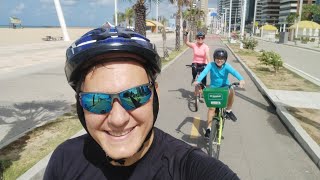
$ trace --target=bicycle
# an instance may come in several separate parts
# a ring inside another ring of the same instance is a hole
[[[201,98],[201,94],[202,94],[200,90],[202,90],[202,88],[200,84],[199,84],[195,86],[194,94],[195,106],[195,111],[198,111],[198,107],[200,98]],[[195,80],[197,79],[201,72],[204,68],[203,66],[198,67],[197,65],[193,64],[189,65],[185,65],[192,68],[195,68],[197,72],[197,74],[195,78]],[[194,81],[192,81],[191,86],[193,82]]]
[[[215,115],[212,120],[211,129],[211,133],[210,131],[208,146],[209,144],[209,149],[208,154],[213,157],[217,159],[219,158],[220,148],[221,143],[222,139],[222,134],[224,126],[225,120],[228,118],[226,114],[226,108],[228,100],[229,90],[231,87],[235,87],[239,86],[239,82],[236,82],[226,87],[216,88],[205,88],[203,91],[205,101],[208,108],[216,108],[215,111]]]

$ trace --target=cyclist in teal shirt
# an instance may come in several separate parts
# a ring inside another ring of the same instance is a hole
[[[210,72],[210,81],[211,79],[210,87],[222,87],[230,85],[230,83],[228,79],[228,75],[231,74],[238,79],[240,84],[239,87],[243,88],[245,82],[242,76],[228,63],[226,63],[228,55],[226,50],[220,48],[216,50],[215,51],[213,55],[214,62],[210,62],[206,67],[201,73],[198,78],[194,83],[194,85],[195,85],[199,84],[204,77]],[[227,103],[226,113],[229,118],[234,121],[238,120],[237,119],[235,115],[233,114],[232,110],[232,106],[234,99],[234,91],[232,88],[229,90],[228,105]],[[211,124],[212,118],[215,112],[215,108],[209,108],[208,111],[208,127],[205,134],[205,137],[208,138],[211,130]]]

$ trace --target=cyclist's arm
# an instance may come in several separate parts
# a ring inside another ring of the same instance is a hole
[[[183,35],[183,40],[186,45],[191,48],[192,48],[192,42],[191,44],[188,40],[188,35],[183,34],[185,35]]]
[[[207,64],[205,68],[200,74],[196,81],[199,83],[201,82],[204,77],[208,74],[210,69],[211,69],[212,66],[210,62],[209,64]]]
[[[238,71],[237,71],[229,64],[228,68],[230,73],[239,80],[240,85],[238,86],[241,88],[243,88],[245,84],[245,83],[244,79]]]
[[[206,49],[206,64],[209,64],[210,60],[210,51],[208,46]]]
[[[239,80],[239,81],[244,80],[244,79],[239,72],[234,69],[229,63],[228,66],[228,70],[230,74],[231,74]]]

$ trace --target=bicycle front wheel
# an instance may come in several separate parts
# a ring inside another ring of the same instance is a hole
[[[214,117],[212,121],[211,130],[209,138],[209,144],[208,142],[209,147],[209,151],[208,154],[212,157],[216,158],[217,159],[219,158],[220,144],[218,144],[219,125],[219,121],[218,118]]]

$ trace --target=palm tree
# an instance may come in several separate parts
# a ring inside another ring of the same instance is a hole
[[[146,36],[146,13],[147,9],[145,5],[146,1],[147,2],[151,3],[151,1],[154,2],[158,1],[156,0],[136,0],[136,2],[133,6],[133,8],[135,15],[135,31],[145,36]],[[135,0],[128,0],[129,2],[133,2]]]
[[[124,15],[126,23],[126,26],[130,26],[131,28],[132,20],[134,17],[134,12],[132,8],[127,8],[125,11]]]
[[[188,27],[191,31],[189,39],[190,40],[194,39],[194,34],[196,34],[198,30],[199,31],[200,31],[203,25],[202,20],[205,14],[203,10],[201,10],[198,8],[190,8],[183,12],[183,16],[189,23],[189,27]]]
[[[180,26],[181,10],[182,6],[188,5],[190,2],[192,5],[192,0],[170,0],[168,1],[172,4],[175,4],[177,2],[178,9],[176,15],[176,41],[175,48],[176,50],[180,50]]]
[[[163,56],[165,60],[167,60],[169,56],[166,42],[166,25],[168,21],[166,18],[161,18],[161,23],[163,24],[162,31],[163,47]]]

